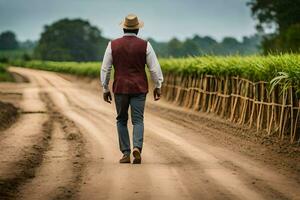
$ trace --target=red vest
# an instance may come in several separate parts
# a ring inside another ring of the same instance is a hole
[[[146,57],[147,41],[146,41],[134,36],[123,36],[123,37],[112,41],[111,44],[113,63],[114,68],[115,72],[114,73],[113,92],[117,94],[129,94],[148,93],[148,85],[147,78],[145,70],[146,61]]]

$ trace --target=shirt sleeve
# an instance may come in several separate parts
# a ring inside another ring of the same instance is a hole
[[[109,84],[111,72],[112,66],[112,55],[111,42],[109,42],[105,52],[101,67],[100,74],[100,78],[101,84],[103,88],[103,92],[108,92],[109,90]]]
[[[149,69],[152,81],[154,82],[155,86],[155,88],[161,88],[161,87],[163,80],[163,76],[161,68],[156,55],[153,48],[152,47],[149,41],[147,44],[147,52],[146,59],[147,65]]]

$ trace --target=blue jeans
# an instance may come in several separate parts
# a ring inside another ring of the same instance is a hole
[[[119,144],[120,150],[123,154],[128,155],[131,153],[130,142],[127,124],[128,118],[128,110],[130,105],[131,111],[131,119],[133,126],[133,147],[138,147],[141,151],[143,146],[144,124],[144,111],[146,96],[146,94],[115,94],[115,101],[117,113],[117,128],[119,140]]]

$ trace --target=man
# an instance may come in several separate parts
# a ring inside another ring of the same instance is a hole
[[[123,157],[120,159],[120,163],[130,163],[131,148],[127,124],[128,118],[128,110],[130,105],[131,111],[131,119],[133,126],[133,164],[141,164],[141,154],[143,145],[144,125],[144,111],[146,96],[148,92],[148,84],[145,69],[146,64],[148,67],[155,87],[154,92],[154,100],[156,101],[160,99],[161,93],[161,85],[163,81],[163,75],[158,61],[154,51],[150,43],[137,37],[139,29],[143,27],[143,22],[139,20],[137,16],[133,14],[129,14],[120,24],[123,29],[124,33],[123,37],[114,40],[109,43],[106,49],[101,68],[101,81],[103,88],[103,97],[106,102],[111,103],[112,97],[108,86],[109,84],[111,70],[114,65],[114,74],[113,91],[115,99],[115,103],[117,112],[117,127],[120,151],[123,153]]]

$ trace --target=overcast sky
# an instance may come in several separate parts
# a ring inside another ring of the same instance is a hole
[[[192,37],[195,33],[202,36],[209,35],[220,41],[224,36],[232,36],[240,39],[244,36],[248,36],[255,33],[255,22],[251,16],[250,8],[246,6],[247,0],[147,0],[67,0],[0,0],[0,32],[7,30],[11,30],[15,32],[19,40],[24,40],[28,39],[35,40],[39,38],[40,34],[43,30],[43,25],[48,25],[61,18],[80,18],[89,20],[91,24],[98,26],[102,31],[103,35],[109,38],[114,38],[120,36],[121,30],[118,24],[128,13],[135,13],[145,22],[145,26],[141,31],[141,36],[145,38],[151,37],[159,41],[165,41],[175,37],[182,39],[188,37]]]

